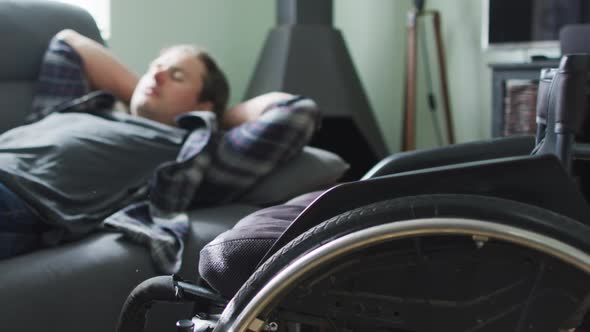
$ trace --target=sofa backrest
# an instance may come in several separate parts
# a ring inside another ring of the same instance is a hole
[[[103,43],[99,30],[92,16],[85,10],[74,6],[57,2],[44,0],[0,0],[0,133],[17,126],[23,124],[25,117],[31,112],[31,103],[36,84],[41,60],[51,38],[60,30],[68,28],[73,29],[93,39]]]

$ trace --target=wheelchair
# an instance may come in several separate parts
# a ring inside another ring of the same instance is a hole
[[[461,331],[582,331],[589,325],[590,291],[590,187],[587,161],[590,156],[589,133],[588,75],[590,71],[590,55],[564,55],[558,68],[542,70],[539,86],[537,112],[538,129],[531,155],[485,159],[485,151],[481,151],[482,159],[400,171],[397,155],[384,159],[361,180],[338,185],[326,191],[303,211],[260,260],[260,264],[232,297],[214,292],[206,283],[191,284],[175,276],[152,278],[139,285],[130,295],[121,313],[118,331],[142,331],[150,304],[158,301],[193,302],[195,315],[177,323],[177,331],[389,331],[394,332]]]

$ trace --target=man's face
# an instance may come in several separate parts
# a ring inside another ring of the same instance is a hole
[[[132,114],[148,118],[165,124],[174,125],[174,118],[183,113],[196,110],[212,110],[212,102],[199,102],[199,98],[203,85],[203,79],[206,70],[203,64],[195,55],[181,49],[171,49],[160,56],[152,62],[148,70],[140,79],[135,89],[131,100],[130,107]]]

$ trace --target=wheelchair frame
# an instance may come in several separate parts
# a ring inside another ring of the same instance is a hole
[[[480,247],[485,242],[493,240],[503,240],[541,251],[559,258],[590,274],[590,255],[569,245],[538,233],[495,223],[469,219],[432,218],[415,220],[401,221],[369,228],[345,236],[316,249],[295,260],[291,265],[282,270],[263,287],[240,312],[236,319],[225,321],[221,320],[216,331],[257,331],[264,330],[265,322],[258,317],[263,310],[290,288],[306,273],[321,265],[327,263],[338,255],[383,241],[387,241],[417,236],[462,234],[473,237],[475,241],[480,241]]]
[[[285,247],[290,242],[299,239],[298,235],[318,225],[318,221],[327,220],[348,210],[365,206],[365,202],[377,202],[417,195],[434,196],[442,193],[449,194],[475,195],[505,199],[511,202],[518,202],[533,206],[540,206],[576,220],[590,215],[587,204],[555,156],[544,155],[509,158],[463,164],[385,176],[369,180],[345,184],[335,187],[320,197],[301,214],[292,226],[297,227],[288,229],[271,250]],[[395,240],[415,236],[462,234],[473,237],[475,242],[497,240],[512,242],[527,247],[536,249],[564,260],[590,274],[589,257],[590,241],[578,240],[570,244],[554,240],[559,234],[559,230],[544,228],[533,231],[496,222],[457,218],[421,218],[418,214],[415,220],[402,220],[365,229],[338,238],[299,257],[289,266],[279,272],[265,285],[244,285],[243,289],[260,289],[257,293],[249,292],[245,295],[237,294],[234,299],[236,303],[227,307],[236,313],[222,316],[215,331],[265,331],[269,329],[259,317],[261,312],[287,289],[307,272],[335,255],[342,255],[342,250],[351,250],[360,246],[369,246],[371,241]],[[476,186],[465,185],[465,179],[480,179]],[[355,203],[341,208],[337,202],[349,202],[353,196]],[[388,188],[403,188],[393,194]],[[283,256],[284,252],[274,252],[276,258]],[[243,307],[244,297],[251,300]],[[266,262],[273,258],[267,256]],[[582,247],[586,250],[575,249]]]
[[[574,142],[574,136],[582,130],[580,123],[587,121],[586,87],[590,70],[590,55],[564,56],[558,70],[552,71],[551,84],[545,84],[546,91],[540,91],[538,105],[547,109],[539,123],[542,129],[536,141],[546,143],[536,149],[536,155],[503,158],[469,162],[390,174],[381,170],[389,167],[387,161],[371,172],[378,177],[338,185],[328,190],[307,207],[275,243],[263,259],[257,270],[229,303],[208,289],[176,280],[160,279],[161,289],[175,289],[174,294],[162,294],[157,300],[184,301],[195,301],[197,310],[212,308],[224,308],[220,317],[216,312],[179,324],[178,331],[301,331],[301,326],[296,324],[285,327],[268,320],[274,309],[301,282],[326,265],[367,249],[397,240],[420,237],[468,236],[478,249],[492,241],[514,245],[520,250],[546,254],[565,266],[562,273],[581,283],[572,286],[585,292],[570,302],[576,309],[567,317],[561,312],[561,322],[548,320],[563,331],[571,331],[580,325],[590,305],[590,291],[579,275],[590,276],[590,235],[588,198],[584,196],[570,175],[572,159],[589,159],[589,144]],[[417,196],[436,197],[440,195],[465,195],[506,202],[507,206],[528,206],[545,212],[550,220],[554,214],[564,225],[536,220],[532,228],[525,224],[515,226],[484,215],[473,218],[469,213],[443,216],[427,215],[381,223],[330,238],[314,247],[307,248],[291,261],[279,264],[280,258],[318,232],[343,219],[350,213],[360,213],[385,201]],[[143,326],[146,311],[125,307],[118,331],[132,331]],[[402,324],[378,325],[381,331],[410,331]],[[522,316],[513,331],[530,331],[532,327],[522,325]],[[489,331],[476,323],[469,331]],[[128,311],[133,311],[134,324],[129,324]],[[552,330],[548,327],[535,326],[535,331]],[[144,290],[154,286],[149,284],[137,286]],[[311,331],[330,329],[322,327]]]

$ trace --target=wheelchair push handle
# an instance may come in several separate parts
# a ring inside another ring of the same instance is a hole
[[[557,72],[557,68],[546,68],[541,70],[540,80],[539,82],[537,98],[536,115],[537,132],[536,135],[536,144],[540,144],[540,139],[544,137],[547,124],[548,110],[549,104],[549,100],[551,88],[551,84],[556,72]]]
[[[578,133],[583,129],[582,127],[584,116],[587,110],[587,88],[588,74],[590,70],[590,55],[582,54],[572,54],[570,55],[564,55],[560,61],[559,72],[557,76],[558,82],[555,82],[555,88],[556,92],[555,97],[555,133]]]

